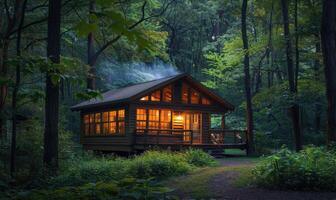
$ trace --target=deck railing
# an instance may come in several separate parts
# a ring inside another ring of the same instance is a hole
[[[139,144],[193,144],[193,132],[192,130],[176,129],[136,129],[135,131],[136,139],[136,143]]]
[[[247,142],[247,134],[246,130],[236,130],[218,129],[210,129],[210,139],[213,144],[246,144]]]

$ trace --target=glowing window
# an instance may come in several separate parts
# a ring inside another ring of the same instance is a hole
[[[209,99],[208,99],[204,97],[202,97],[202,101],[201,101],[203,105],[210,105],[211,104]]]
[[[187,85],[183,83],[182,86],[182,102],[184,103],[188,103],[189,95],[189,91],[188,93],[189,88],[188,85]]]
[[[155,109],[149,109],[148,112],[148,128],[151,129],[159,129],[159,110]],[[151,131],[149,132],[153,132],[155,131]]]
[[[191,90],[191,104],[199,104],[200,100],[200,95],[196,90],[192,89]]]
[[[145,96],[141,98],[140,101],[148,101],[149,100],[149,96]]]
[[[83,129],[84,127],[84,133],[87,137],[90,133],[90,117],[87,113],[87,115],[84,115],[84,121],[83,119],[84,125]]]
[[[95,133],[99,135],[101,132],[101,114],[100,113],[96,113],[95,116]]]
[[[108,134],[109,130],[108,125],[109,125],[108,121],[109,122],[108,116],[109,118],[109,113],[107,112],[103,112],[102,115],[102,124],[103,134],[106,135]]]
[[[160,129],[171,129],[171,111],[169,110],[161,110],[160,115]]]
[[[172,98],[172,86],[170,85],[163,88],[163,101],[166,102],[171,102]]]
[[[136,112],[136,128],[139,129],[146,129],[146,122],[147,118],[146,109],[137,109]],[[143,130],[138,131],[141,132],[143,132]]]
[[[153,92],[151,95],[151,101],[160,101],[161,100],[160,95],[161,97],[161,91],[160,90]]]
[[[117,112],[115,111],[110,111],[109,114],[109,129],[108,133],[111,134],[115,134],[117,131],[116,120],[117,116]]]
[[[118,110],[118,133],[120,134],[124,134],[125,132],[125,110],[121,109],[123,110]]]

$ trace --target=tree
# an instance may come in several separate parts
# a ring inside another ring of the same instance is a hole
[[[336,1],[332,0],[324,0],[323,5],[322,21],[321,28],[321,32],[322,48],[324,60],[325,68],[324,67],[326,82],[326,94],[328,103],[327,116],[327,139],[328,143],[336,142],[336,56],[335,58],[336,52]]]
[[[246,22],[247,4],[247,0],[243,0],[242,7],[241,29],[242,35],[244,54],[244,75],[245,90],[246,102],[247,128],[248,146],[247,153],[249,154],[253,154],[254,152],[253,131],[254,127],[253,122],[253,112],[252,107],[251,88],[250,77],[249,56],[249,50],[247,33],[246,28]]]
[[[289,88],[290,94],[295,97],[295,96],[297,92],[297,87],[295,83],[294,69],[293,64],[293,59],[292,50],[291,39],[289,30],[289,26],[288,7],[287,0],[281,0],[281,5],[283,20],[284,36],[286,47],[287,72],[288,76]],[[301,137],[300,122],[300,115],[299,106],[298,104],[294,102],[292,106],[289,109],[292,120],[293,129],[294,135],[295,149],[298,151],[302,149]]]
[[[16,74],[15,84],[14,86],[12,98],[12,128],[11,143],[10,172],[11,177],[15,176],[14,175],[16,166],[15,167],[16,148],[16,144],[17,116],[17,96],[21,79],[21,64],[19,61],[16,66],[15,74]],[[17,32],[16,50],[16,54],[18,58],[21,56],[21,42],[22,28],[24,21],[26,5],[28,0],[24,0],[21,10],[21,16]]]
[[[43,159],[46,166],[48,168],[54,173],[55,173],[58,167],[58,132],[59,110],[59,83],[53,80],[53,73],[57,71],[56,65],[60,63],[60,40],[61,6],[61,0],[49,0],[48,30],[47,49],[47,56],[50,60],[53,66],[46,74],[46,87],[45,110],[45,120],[44,143],[44,152]]]
[[[19,22],[22,12],[21,14],[22,9],[21,8],[23,4],[23,0],[17,0],[13,3],[12,7],[9,5],[7,0],[4,1],[5,16],[5,20],[0,19],[0,26],[0,114],[2,115],[0,118],[0,135],[1,137],[4,131],[3,128],[4,121],[3,120],[3,113],[7,95],[8,97],[8,84],[9,80],[8,73],[8,52],[10,45],[10,41],[11,43],[10,37],[13,31]],[[3,16],[1,10],[1,17]]]

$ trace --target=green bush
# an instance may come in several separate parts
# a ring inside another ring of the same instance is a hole
[[[257,165],[253,171],[253,176],[254,174],[256,184],[263,187],[274,188],[298,190],[321,190],[336,191],[336,156],[335,152],[321,147],[308,147],[298,153],[293,152],[285,148],[282,149],[277,153],[266,158]]]
[[[160,151],[146,151],[143,155],[135,157],[129,164],[128,170],[131,175],[138,178],[146,178],[153,177],[161,179],[172,176],[181,175],[186,173],[192,170],[193,166],[187,163],[184,157],[181,153],[175,153]]]
[[[182,175],[187,173],[197,167],[210,166],[214,166],[216,163],[215,159],[206,153],[200,150],[193,150],[191,149],[185,152],[153,151],[148,151],[138,156],[128,159],[119,158],[111,156],[98,157],[89,154],[85,154],[66,163],[62,170],[60,171],[60,175],[49,180],[48,185],[51,187],[72,186],[76,186],[91,182],[93,183],[101,181],[107,182],[121,179],[127,177],[164,179],[168,177]]]
[[[169,188],[163,187],[157,183],[150,180],[139,180],[132,178],[126,178],[119,181],[110,182],[106,182],[88,183],[80,186],[74,187],[63,187],[55,189],[43,190],[30,190],[32,191],[18,193],[14,199],[21,200],[46,200],[44,199],[52,200],[67,199],[69,200],[86,199],[104,200],[107,199],[125,199],[129,200],[138,199],[149,199],[147,200],[156,199],[172,199],[173,197],[168,196],[167,193],[172,191]]]
[[[218,164],[214,158],[212,156],[205,152],[201,150],[197,149],[190,149],[186,151],[184,155],[187,162],[192,165],[199,167],[208,166],[215,166]]]

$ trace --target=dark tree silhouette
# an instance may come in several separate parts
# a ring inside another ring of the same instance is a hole
[[[45,121],[44,144],[44,154],[43,156],[45,164],[54,174],[58,167],[58,137],[59,105],[59,84],[53,82],[51,78],[51,71],[57,69],[51,69],[46,75],[46,88],[45,111]],[[60,62],[60,34],[61,12],[61,0],[49,0],[48,32],[47,47],[47,57],[55,64]]]
[[[324,59],[325,68],[326,86],[326,91],[328,104],[327,117],[327,137],[328,143],[336,142],[336,56],[335,58],[336,52],[336,1],[332,0],[325,0],[323,3],[323,9],[321,29],[321,35],[322,47]]]
[[[249,56],[249,50],[247,33],[246,28],[246,20],[247,4],[247,0],[243,0],[242,7],[241,30],[242,34],[243,46],[245,52],[244,55],[244,72],[245,76],[244,78],[245,88],[246,102],[247,128],[248,146],[247,153],[249,154],[253,154],[254,152],[253,131],[254,127],[253,122],[253,112],[252,108],[251,91],[250,75]]]

